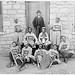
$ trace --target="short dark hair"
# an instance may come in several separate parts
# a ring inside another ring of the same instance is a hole
[[[45,26],[44,28],[43,26],[42,29],[46,30]]]
[[[30,28],[29,26],[28,29],[29,31],[29,28],[32,30],[31,26]]]
[[[58,17],[55,18],[60,20],[60,18]]]
[[[38,44],[41,45],[43,44]]]
[[[52,45],[57,47],[57,45],[56,44]]]
[[[41,45],[43,48],[43,45],[42,44],[39,44],[39,47]]]
[[[65,37],[66,39],[66,36],[61,36],[61,38]]]
[[[17,46],[17,43],[14,41],[13,40],[12,45],[14,42]]]

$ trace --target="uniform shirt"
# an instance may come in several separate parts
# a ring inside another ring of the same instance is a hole
[[[61,42],[59,46],[59,50],[69,50],[70,46],[70,44],[67,40],[66,42]]]
[[[10,48],[10,52],[14,54],[12,55],[15,55],[15,58],[19,53],[20,55],[20,50],[18,46],[14,47],[12,47]]]
[[[17,42],[17,44],[22,44],[23,40],[24,37],[23,32],[15,32],[14,35],[13,41]]]
[[[44,35],[42,31],[39,35],[39,42],[40,42],[44,43],[49,41],[49,38],[47,33],[46,31]]]
[[[11,45],[10,50],[10,51],[14,50],[18,51],[19,49],[19,47],[18,46],[12,47]]]
[[[54,23],[53,26],[53,30],[59,31],[60,29],[61,31],[61,23]]]
[[[49,54],[51,57],[55,57],[56,59],[56,55],[59,59],[59,54],[57,50],[51,49],[49,50]]]
[[[25,46],[22,50],[22,56],[24,57],[28,56],[28,57],[32,55],[32,48],[28,46],[26,49]]]
[[[27,40],[30,44],[32,42],[33,43],[35,39],[35,43],[37,43],[37,38],[35,34],[31,32],[32,33],[27,33],[24,37],[24,41]]]
[[[46,50],[42,49],[41,50],[39,49],[37,50],[36,50],[34,55],[36,58],[39,54],[39,56],[43,56],[43,52],[48,52]]]

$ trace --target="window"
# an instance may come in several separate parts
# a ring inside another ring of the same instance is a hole
[[[0,32],[3,32],[3,20],[2,9],[2,1],[0,1]]]

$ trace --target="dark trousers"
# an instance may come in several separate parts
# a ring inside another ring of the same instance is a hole
[[[22,62],[22,60],[20,59],[16,59],[17,64],[20,66],[21,66]]]
[[[15,63],[14,62],[14,60],[11,52],[9,52],[10,63],[11,62]]]
[[[42,48],[48,51],[51,49],[51,44],[49,44],[45,46],[44,44]]]
[[[26,62],[27,64],[27,59],[24,59],[24,60],[20,67],[21,69],[24,65],[25,67]],[[31,58],[30,57],[30,61],[35,63],[35,60],[34,60]]]
[[[72,57],[73,54],[71,53],[66,52],[62,51],[59,51],[59,52],[62,56],[64,58],[64,62],[66,61],[66,57],[68,59]]]
[[[36,50],[39,48],[39,45],[36,45],[36,48],[33,48],[32,46],[32,55],[34,55]]]
[[[47,46],[47,50],[50,50],[52,45],[50,44],[48,45]]]
[[[36,35],[38,39],[40,32],[41,34],[42,28],[40,26],[37,26],[36,29]]]
[[[24,43],[22,43],[21,46],[21,51],[24,46]]]

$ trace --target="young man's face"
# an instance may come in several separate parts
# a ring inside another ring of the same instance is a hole
[[[57,48],[56,44],[55,46],[54,44],[53,49],[56,50]]]
[[[25,46],[27,49],[28,45],[28,44],[26,44]]]
[[[30,28],[28,30],[30,34],[32,31],[32,29]]]
[[[60,20],[59,18],[56,18],[56,19],[57,24]]]
[[[26,41],[25,40],[24,45],[27,49],[28,45],[28,42]]]
[[[37,16],[41,16],[41,12],[40,14],[38,11]]]
[[[62,37],[62,41],[66,42],[64,41],[66,41],[66,37]]]
[[[12,43],[12,46],[15,47],[16,45],[16,43]]]
[[[46,31],[43,27],[42,32],[44,33]]]
[[[39,49],[43,48],[42,47],[42,45],[39,45]]]

